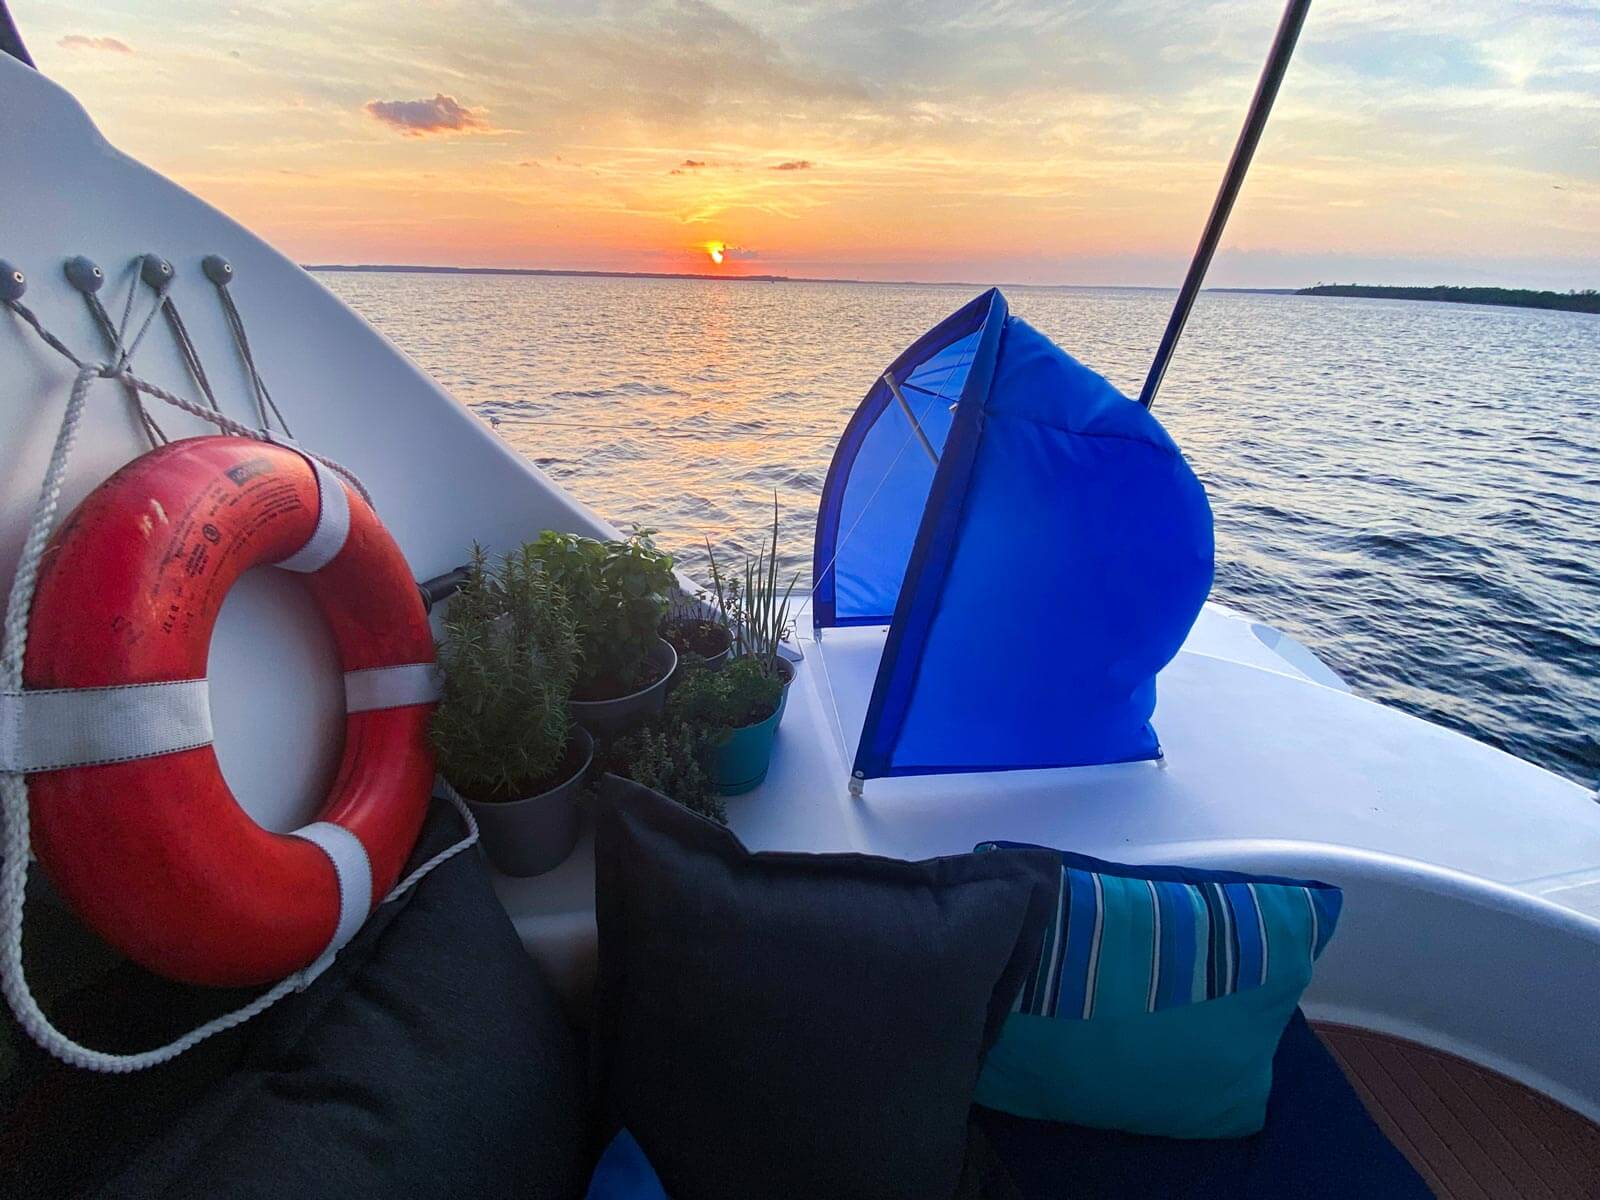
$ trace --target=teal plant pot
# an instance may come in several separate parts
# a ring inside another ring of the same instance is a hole
[[[778,708],[765,721],[733,730],[726,741],[717,748],[715,766],[718,792],[725,796],[741,795],[752,790],[763,782],[768,772],[776,733],[783,714],[784,702],[781,698]]]
[[[793,668],[784,662],[787,674],[779,702],[773,714],[761,722],[733,730],[727,740],[718,747],[715,762],[717,789],[722,796],[735,796],[749,792],[761,784],[768,773],[776,734],[786,709],[788,691],[794,677]]]

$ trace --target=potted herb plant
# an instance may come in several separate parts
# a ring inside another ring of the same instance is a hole
[[[438,656],[444,670],[443,694],[429,727],[443,777],[469,805],[478,823],[484,848],[494,865],[508,875],[535,875],[553,868],[567,857],[580,834],[579,791],[594,752],[590,734],[570,722],[569,699],[579,664],[579,634],[568,598],[543,569],[533,547],[527,545],[493,565],[475,545],[467,579],[447,609]]]
[[[774,492],[771,531],[754,556],[746,556],[741,574],[724,574],[708,539],[707,550],[713,584],[713,595],[720,618],[733,634],[733,658],[752,657],[766,672],[780,676],[785,687],[793,680],[793,670],[779,648],[793,630],[789,612],[792,594],[800,576],[797,570],[780,592],[779,565],[779,514],[777,496]]]
[[[733,635],[715,607],[708,603],[705,596],[693,597],[680,590],[674,596],[660,630],[661,636],[674,646],[681,664],[688,655],[699,656],[708,670],[719,671],[733,657]]]
[[[573,718],[595,735],[614,735],[663,710],[668,681],[677,663],[676,649],[658,633],[676,584],[671,557],[653,547],[647,531],[638,531],[625,539],[605,541],[547,530],[533,546],[532,552],[552,582],[565,593],[576,625],[580,656],[571,705]]]
[[[774,494],[772,532],[754,556],[746,556],[741,575],[725,576],[708,541],[707,545],[717,609],[733,635],[733,659],[723,671],[686,680],[674,698],[674,707],[687,721],[723,731],[716,739],[715,773],[718,791],[727,796],[749,791],[765,779],[795,670],[779,650],[792,629],[788,608],[800,574],[796,572],[780,590],[778,505]]]
[[[777,675],[766,672],[753,657],[736,658],[721,672],[691,671],[668,700],[668,719],[702,733],[710,749],[711,774],[715,789],[721,795],[740,795],[762,783],[769,768],[775,735],[782,713],[784,683]]]
[[[606,758],[607,769],[667,796],[695,812],[726,825],[726,809],[717,793],[714,770],[715,747],[713,735],[719,732],[685,720],[678,712],[669,711],[665,716],[628,732],[610,744]],[[685,669],[687,677],[696,678],[710,674],[701,664],[693,663]]]

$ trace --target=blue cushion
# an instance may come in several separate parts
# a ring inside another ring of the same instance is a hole
[[[1312,881],[1167,867],[1137,867],[1061,852],[1059,899],[1039,959],[985,1065],[976,1093],[977,1103],[1021,1116],[1137,1133],[1187,1138],[1236,1137],[1257,1132],[1265,1119],[1275,1049],[1338,919],[1341,903],[1339,889]]]
[[[586,1200],[667,1200],[666,1194],[653,1168],[638,1143],[625,1128],[618,1132],[602,1155],[591,1178]]]
[[[1263,1130],[1247,1138],[1185,1140],[1130,1134],[1020,1118],[984,1108],[974,1109],[974,1127],[987,1142],[991,1160],[984,1195],[1015,1200],[1057,1200],[1064,1195],[1116,1197],[1121,1200],[1346,1200],[1356,1197],[1381,1197],[1385,1200],[1428,1200],[1432,1193],[1398,1150],[1386,1139],[1302,1015],[1295,1012],[1279,1044],[1274,1064],[1274,1084]]]

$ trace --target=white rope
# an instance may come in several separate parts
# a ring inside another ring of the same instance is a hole
[[[392,889],[382,902],[386,904],[399,898],[435,868],[452,857],[476,844],[479,839],[479,829],[474,817],[463,800],[453,787],[442,776],[438,779],[439,789],[445,799],[455,808],[469,831],[468,836],[440,852],[416,868]]]
[[[97,370],[98,374],[115,379],[147,395],[160,400],[213,424],[227,432],[276,444],[282,444],[283,439],[272,436],[269,431],[251,428],[220,413],[169,392],[134,375],[129,371],[108,366]],[[299,452],[318,461],[344,478],[371,507],[372,497],[359,478],[348,468],[327,456],[295,446]]]
[[[291,993],[304,988],[313,977],[309,967],[293,973],[244,1006],[217,1017],[165,1045],[133,1054],[112,1054],[81,1045],[55,1027],[40,1008],[26,980],[22,956],[24,906],[30,846],[30,816],[25,775],[10,771],[0,773],[0,813],[4,827],[0,850],[0,988],[23,1031],[42,1048],[67,1065],[104,1073],[130,1073],[167,1062],[212,1036],[246,1022]],[[99,378],[113,378],[230,431],[260,438],[263,434],[149,384],[116,367],[86,365],[76,375],[31,520],[6,605],[3,649],[0,653],[0,692],[22,691],[29,616],[37,584],[40,562],[54,525],[67,466],[90,389]],[[466,822],[470,835],[419,866],[383,900],[386,904],[404,893],[431,870],[477,841],[477,826],[458,796],[447,796]],[[367,494],[352,472],[316,454],[312,457],[344,476],[365,498]]]

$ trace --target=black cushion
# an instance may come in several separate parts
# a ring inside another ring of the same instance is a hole
[[[1056,1200],[1065,1195],[1160,1200],[1351,1200],[1358,1197],[1427,1200],[1432,1192],[1375,1123],[1335,1062],[1297,1009],[1282,1038],[1274,1060],[1274,1081],[1263,1131],[1240,1139],[1185,1140],[1136,1135],[1032,1120],[976,1107],[973,1122],[988,1142],[993,1161],[985,1180],[985,1194],[995,1200]]]
[[[1034,959],[1055,892],[1058,863],[1048,852],[1012,851],[911,863],[855,854],[749,853],[729,831],[634,783],[607,778],[595,843],[599,963],[593,1050],[602,1132],[625,1126],[636,1137],[673,1200],[829,1200],[951,1197],[961,1182],[969,1105],[982,1060]]]
[[[586,1080],[574,1036],[496,899],[479,856],[468,851],[439,866],[403,899],[381,907],[308,991],[287,998],[255,1020],[154,1071],[119,1077],[95,1076],[31,1059],[26,1086],[11,1108],[7,1147],[16,1152],[0,1176],[0,1193],[16,1195],[90,1194],[114,1197],[259,1197],[263,1200],[302,1200],[307,1197],[581,1197],[586,1173]],[[93,991],[100,1017],[79,1015],[74,1031],[131,1048],[180,1031],[240,997],[179,987],[126,968]],[[442,807],[431,816],[413,861],[420,861],[460,836],[459,817]]]

